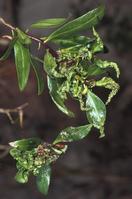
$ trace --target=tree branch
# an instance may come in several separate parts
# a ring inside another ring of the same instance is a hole
[[[6,22],[5,21],[4,19],[0,17],[0,22],[4,25],[12,30],[16,30],[14,29],[16,28]]]
[[[10,151],[11,147],[7,145],[4,145],[0,144],[0,151],[2,151],[2,153],[0,153],[0,159],[1,159],[8,155],[9,151]]]
[[[0,114],[4,114],[7,115],[7,116],[12,124],[16,123],[15,122],[12,116],[12,113],[18,113],[19,118],[20,126],[23,127],[23,111],[28,105],[28,103],[26,103],[22,105],[17,107],[18,108],[10,109],[6,109],[0,108]]]
[[[47,43],[43,43],[45,42],[39,38],[36,37],[31,35],[32,34],[24,33],[27,34],[28,37],[33,40],[37,42],[38,42],[39,46],[38,45],[38,50],[42,44],[43,45],[45,49],[49,49],[49,51],[54,57],[58,58],[58,56],[57,52],[50,47]],[[12,30],[10,31],[14,31],[17,29],[11,25],[4,20],[4,19],[0,17],[0,23],[7,27],[8,28]],[[7,34],[6,37],[8,36]],[[4,36],[3,37],[4,39]]]

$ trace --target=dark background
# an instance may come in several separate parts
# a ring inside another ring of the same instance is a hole
[[[70,145],[68,152],[53,165],[53,170],[51,184],[47,199],[132,199],[132,121],[132,33],[132,0],[104,0],[106,7],[106,14],[98,29],[106,44],[109,47],[110,53],[105,55],[105,58],[116,62],[119,64],[121,71],[120,84],[121,88],[119,93],[112,101],[108,108],[107,114],[106,135],[104,139],[99,139],[98,132],[94,131],[90,134],[88,138]],[[7,61],[0,63],[0,108],[13,108],[29,101],[29,106],[25,111],[24,126],[21,130],[19,124],[11,125],[7,117],[0,114],[0,144],[7,144],[13,140],[39,135],[44,141],[52,141],[56,136],[59,131],[69,125],[76,126],[81,124],[85,124],[86,120],[83,114],[80,113],[78,105],[72,101],[68,103],[76,113],[76,118],[71,120],[64,115],[55,107],[48,94],[45,82],[45,91],[42,96],[37,97],[35,78],[32,73],[27,87],[23,93],[19,92],[16,78],[16,74],[14,62],[10,57]],[[0,15],[9,22],[24,29],[36,20],[53,17],[67,17],[69,13],[72,13],[73,17],[77,17],[91,9],[96,7],[101,1],[85,0],[27,0],[0,0]],[[0,159],[0,199],[30,199],[41,199],[45,197],[38,192],[35,186],[35,182],[34,177],[30,179],[27,185],[17,184],[13,177],[16,171],[15,167],[15,163],[8,154],[6,157]],[[8,31],[0,27],[0,36]],[[33,34],[39,36],[43,33],[35,30]],[[0,45],[0,53],[1,55],[5,47]],[[101,93],[102,97],[104,97],[104,93]]]

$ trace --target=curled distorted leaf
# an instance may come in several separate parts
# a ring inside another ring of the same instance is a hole
[[[95,40],[95,41],[92,46],[91,49],[93,53],[102,52],[104,49],[104,45],[102,40],[99,35],[93,27],[93,34],[96,39]]]
[[[16,38],[13,38],[10,43],[9,46],[5,52],[2,56],[1,58],[0,56],[0,61],[3,61],[7,59],[11,53],[11,51],[13,48],[16,41]]]
[[[91,11],[90,11],[84,15],[65,24],[49,35],[49,36],[45,41],[45,42],[56,39],[64,38],[79,32],[80,31],[90,28],[96,25],[102,18],[104,14],[104,6],[101,6],[97,8]]]
[[[24,183],[23,184],[28,182],[28,178],[29,174],[28,172],[23,170],[19,170],[16,175],[15,178],[16,181],[20,183]]]
[[[19,148],[21,150],[28,150],[32,149],[36,147],[41,143],[41,139],[37,138],[30,138],[26,139],[23,139],[8,143],[11,144],[9,145],[15,148]]]
[[[27,45],[31,44],[32,41],[31,40],[29,36],[18,28],[16,28],[17,35],[19,39],[19,41],[23,44]]]
[[[67,145],[60,143],[62,144],[56,144],[58,143],[57,138],[54,142],[53,147],[52,145],[52,150],[57,154],[60,156],[61,154],[65,153],[68,147]]]
[[[37,186],[39,191],[45,195],[49,194],[48,193],[50,183],[51,173],[51,169],[49,165],[45,165],[41,167],[39,171],[39,173],[36,178],[36,180]]]
[[[52,99],[53,101],[60,110],[67,115],[71,117],[74,117],[74,113],[67,109],[67,108],[64,103],[64,99],[62,99],[62,97],[58,94],[57,90],[58,92],[60,85],[56,82],[57,81],[49,77],[47,77],[49,91]]]
[[[42,93],[44,89],[44,77],[38,65],[37,66],[37,62],[35,60],[31,59],[31,64],[35,73],[37,81],[38,91],[38,95],[42,94]]]
[[[9,152],[11,156],[15,159],[18,157],[19,157],[20,154],[18,149],[16,148],[11,148]]]
[[[105,87],[103,88],[110,89],[111,90],[110,95],[109,93],[108,99],[106,103],[107,105],[111,100],[114,96],[115,96],[119,89],[119,84],[115,82],[112,78],[106,77],[102,78],[101,80],[97,81],[96,82],[96,86]]]
[[[49,76],[52,76],[54,72],[54,70],[57,66],[56,60],[55,59],[47,49],[45,56],[44,57],[44,69]]]
[[[88,91],[86,103],[86,106],[88,110],[87,110],[86,114],[89,122],[95,127],[99,129],[100,129],[100,135],[101,133],[100,137],[103,137],[104,135],[104,125],[106,118],[106,107],[102,100],[91,91],[89,89]]]
[[[27,84],[28,79],[30,70],[30,55],[28,47],[27,49],[24,45],[23,46],[19,40],[17,40],[14,46],[15,60],[16,67],[18,80],[19,87],[21,91],[24,90],[24,89]]]
[[[88,135],[92,127],[92,124],[90,124],[86,125],[77,127],[69,127],[61,131],[59,135],[57,137],[54,142],[55,144],[61,142],[70,142],[77,141],[82,139]]]
[[[115,69],[117,76],[117,78],[119,78],[120,72],[118,65],[116,63],[107,61],[104,61],[100,59],[96,59],[95,62],[95,64],[99,67],[103,69],[107,68],[111,68]]]
[[[42,28],[52,28],[57,27],[65,23],[67,20],[66,18],[54,18],[52,19],[47,19],[41,20],[31,25],[32,28],[39,28],[37,29]]]

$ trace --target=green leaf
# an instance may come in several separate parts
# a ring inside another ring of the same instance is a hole
[[[51,169],[49,165],[44,165],[44,166],[40,168],[38,176],[36,177],[36,181],[38,189],[42,194],[47,195],[48,193],[50,183],[51,173]]]
[[[28,182],[28,178],[29,174],[27,171],[19,170],[21,171],[18,171],[15,177],[15,180],[20,183],[24,183],[23,184]]]
[[[11,148],[9,152],[11,156],[15,158],[18,154],[18,149],[15,148]],[[10,143],[9,142],[9,144],[10,144]]]
[[[38,95],[42,94],[42,93],[44,89],[44,79],[43,74],[40,73],[42,73],[38,65],[37,66],[37,62],[35,60],[31,59],[31,64],[35,73],[37,81],[38,91]]]
[[[87,72],[88,76],[93,76],[105,74],[104,73],[108,70],[104,69],[103,69],[95,65],[91,65],[87,67]]]
[[[54,18],[52,19],[47,19],[41,20],[31,25],[32,28],[39,28],[37,29],[42,28],[52,28],[57,27],[63,24],[68,20],[64,18]]]
[[[32,43],[32,42],[29,36],[18,28],[16,28],[16,30],[19,40],[22,44],[28,45]]]
[[[87,136],[91,130],[92,126],[92,124],[88,124],[88,125],[77,127],[69,127],[63,130],[60,133],[57,137],[54,142],[54,144],[61,142],[71,142],[80,140]]]
[[[12,40],[9,45],[9,46],[2,57],[0,57],[0,61],[3,61],[7,59],[11,53],[11,51],[13,48],[16,41],[16,38],[12,39]]]
[[[87,106],[88,110],[86,113],[88,120],[92,125],[93,123],[93,126],[99,129],[100,129],[100,135],[101,133],[100,137],[103,137],[104,135],[104,125],[106,118],[106,107],[102,100],[91,91],[89,89],[88,91],[86,103],[86,108]]]
[[[118,79],[120,75],[120,71],[118,65],[116,63],[107,61],[104,61],[100,59],[96,59],[95,62],[95,64],[99,67],[103,69],[109,68],[113,68],[116,72],[117,76]]]
[[[101,20],[104,14],[104,6],[101,6],[97,8],[76,19],[65,24],[49,35],[49,37],[44,41],[46,42],[51,40],[64,38],[79,32],[80,31],[85,30],[94,26]]]
[[[41,140],[38,138],[30,138],[26,139],[23,139],[8,143],[11,144],[9,145],[15,148],[19,148],[21,150],[28,150],[32,149],[36,147],[40,144],[41,144]]]
[[[74,113],[67,109],[67,108],[64,103],[64,101],[61,97],[57,92],[59,88],[60,84],[59,86],[56,81],[48,76],[47,78],[49,91],[52,99],[53,101],[59,109],[60,110],[67,115],[71,117],[74,117]]]
[[[22,31],[18,28],[16,28],[17,35],[19,40],[22,44],[28,45],[32,43],[32,41],[28,35],[24,32]]]
[[[49,53],[48,49],[44,57],[44,69],[49,76],[52,76],[56,67],[57,67],[57,64],[55,58],[50,54],[52,53]]]
[[[103,87],[107,89],[111,90],[110,95],[109,93],[108,99],[106,103],[107,105],[111,100],[117,93],[120,87],[119,88],[119,84],[116,83],[113,79],[108,77],[103,77],[105,78],[100,79],[102,80],[96,81],[96,86]]]
[[[84,36],[74,36],[74,37],[67,39],[63,38],[65,39],[61,39],[55,40],[53,42],[59,45],[64,48],[72,47],[78,45],[86,46],[87,45],[93,42],[95,39]]]
[[[21,91],[23,91],[27,84],[28,79],[30,70],[30,56],[29,49],[22,45],[18,39],[14,46],[15,60],[16,67],[18,80],[19,87]]]
[[[57,72],[56,67],[57,69],[57,65],[55,57],[53,57],[51,53],[50,54],[49,50],[47,50],[44,57],[44,63],[43,61],[44,67],[45,72],[49,75],[48,76],[52,77],[61,78],[63,77],[63,75]]]
[[[104,51],[104,45],[102,40],[99,35],[93,27],[93,34],[95,38],[95,41],[92,46],[91,49],[93,53],[102,52]]]

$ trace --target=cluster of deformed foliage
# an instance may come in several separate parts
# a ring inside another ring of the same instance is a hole
[[[16,166],[18,170],[18,171],[15,178],[18,182],[23,183],[27,183],[30,174],[37,176],[37,180],[38,188],[41,192],[47,194],[50,181],[50,177],[51,171],[50,164],[58,159],[60,155],[66,151],[67,147],[66,145],[62,144],[54,144],[42,143],[41,139],[35,138],[30,138],[10,143],[10,145],[14,148],[10,150],[10,153],[17,162]]]
[[[13,47],[14,49],[14,53],[19,87],[22,92],[27,84],[31,65],[36,75],[38,88],[38,94],[42,94],[44,87],[43,75],[37,63],[43,63],[43,68],[47,75],[47,83],[50,95],[53,101],[62,112],[71,117],[74,117],[74,113],[66,107],[65,102],[70,96],[79,102],[81,111],[85,111],[88,122],[86,125],[78,127],[69,127],[61,131],[55,140],[52,144],[45,143],[37,138],[32,138],[16,141],[9,144],[12,146],[10,153],[17,162],[18,173],[16,175],[16,180],[21,183],[26,183],[30,174],[36,175],[38,188],[42,193],[47,194],[49,186],[51,170],[50,164],[58,159],[60,155],[66,151],[68,142],[76,141],[82,139],[87,136],[93,127],[99,129],[100,133],[100,137],[104,137],[104,127],[106,119],[106,105],[110,102],[112,98],[119,91],[119,86],[111,76],[111,71],[115,70],[117,79],[119,78],[120,72],[116,63],[110,61],[99,59],[99,53],[104,53],[106,48],[102,40],[96,31],[94,27],[102,18],[104,14],[104,7],[101,6],[70,22],[69,19],[60,18],[56,19],[45,19],[31,25],[31,28],[58,28],[49,35],[38,39],[30,35],[28,31],[24,32],[17,28],[11,27],[12,35],[12,39],[9,47],[1,59],[2,60],[7,58]],[[42,45],[46,49],[43,60],[33,55],[30,49],[33,40],[39,42],[39,49]],[[105,104],[94,92],[94,87],[102,87],[110,90],[110,93]],[[79,31],[91,29],[92,32],[91,36],[86,36],[80,35]],[[48,46],[47,42],[52,42],[59,48],[55,51]]]

